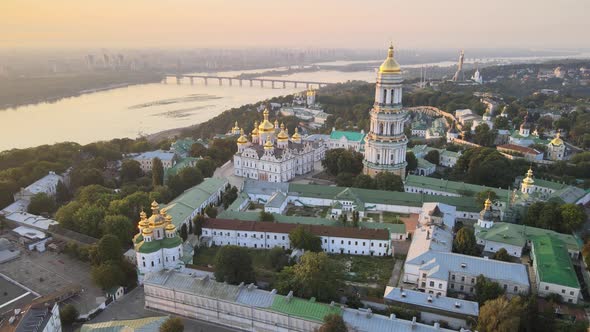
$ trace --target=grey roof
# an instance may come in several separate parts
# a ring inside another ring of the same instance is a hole
[[[270,292],[262,290],[258,290],[255,286],[251,285],[241,287],[236,302],[252,306],[261,307],[270,307],[274,300],[277,291]]]
[[[280,208],[287,198],[287,196],[283,193],[279,191],[274,194],[273,194],[265,205],[265,207],[278,208]]]
[[[243,186],[243,191],[251,195],[267,195],[269,196],[278,191],[288,192],[289,188],[289,183],[276,183],[264,181],[258,181],[249,179],[245,179]]]
[[[529,281],[527,271],[525,265],[521,264],[505,262],[455,253],[432,251],[428,251],[406,262],[405,264],[420,265],[420,270],[427,270],[430,277],[441,279],[449,279],[449,272],[459,272],[474,276],[483,275],[493,280],[512,282],[523,285],[529,285]]]
[[[175,153],[173,152],[161,150],[157,150],[153,151],[150,151],[142,153],[132,159],[137,160],[139,160],[152,159],[157,157],[158,158],[163,161],[166,160],[171,160],[175,157]]]
[[[43,331],[52,316],[52,311],[51,307],[41,307],[35,308],[31,307],[24,315],[14,332],[38,332]]]
[[[382,332],[429,332],[433,331],[440,332],[449,332],[454,330],[446,329],[420,323],[413,323],[412,321],[390,318],[381,315],[369,314],[365,310],[351,309],[345,309],[343,313],[343,319],[347,325],[352,327],[359,332],[373,332],[377,331]]]
[[[235,286],[217,282],[211,280],[207,277],[203,278],[196,277],[192,277],[185,275],[176,273],[173,271],[160,271],[158,272],[149,273],[145,278],[143,283],[146,285],[157,285],[166,288],[189,293],[196,293],[206,297],[217,298],[234,302],[238,294],[239,288]]]
[[[470,301],[442,296],[437,297],[423,292],[397,288],[387,287],[384,299],[391,301],[430,308],[452,313],[472,316],[477,317],[479,314],[479,306],[477,302]],[[429,297],[431,301],[429,303]]]

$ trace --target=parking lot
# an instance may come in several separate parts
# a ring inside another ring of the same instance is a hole
[[[95,308],[104,301],[103,292],[93,284],[90,275],[90,265],[68,257],[64,254],[59,254],[51,252],[38,253],[38,252],[23,251],[21,257],[15,260],[0,265],[0,272],[10,278],[41,295],[48,295],[64,287],[72,285],[78,285],[82,288],[82,292],[78,295],[65,302],[72,303],[82,315]]]

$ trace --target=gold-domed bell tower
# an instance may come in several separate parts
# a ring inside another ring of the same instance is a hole
[[[275,132],[275,127],[269,120],[269,112],[268,108],[266,108],[263,113],[263,120],[258,127],[259,140],[259,144],[264,145],[269,139],[271,142],[271,144],[274,140]]]
[[[407,113],[402,106],[402,87],[403,79],[400,66],[394,58],[394,48],[390,45],[386,60],[380,66],[376,81],[375,102],[370,114],[370,130],[365,139],[364,173],[373,176],[381,172],[390,172],[404,178],[406,166],[406,152],[408,140],[404,133],[404,125],[407,120]]]
[[[288,147],[289,137],[288,132],[286,131],[284,123],[283,122],[280,126],[281,129],[278,135],[277,136],[277,147],[280,148],[286,148]]]
[[[534,191],[534,183],[532,167],[530,167],[526,174],[526,175],[522,182],[521,187],[521,192],[527,194],[532,194]]]
[[[244,148],[247,147],[249,142],[245,134],[243,129],[241,129],[240,132],[240,136],[237,141],[237,145],[238,151],[239,153],[243,152]]]
[[[480,216],[478,219],[477,223],[480,227],[488,229],[488,228],[492,228],[494,223],[494,218],[492,208],[492,202],[488,194],[488,198],[485,200],[484,205],[484,209],[480,212]]]
[[[274,154],[274,147],[273,143],[269,140],[267,140],[263,146],[264,148],[265,154],[271,155]]]

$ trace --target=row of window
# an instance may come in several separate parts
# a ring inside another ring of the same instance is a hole
[[[237,232],[237,237],[243,237],[247,238],[249,234],[245,233],[241,233]],[[258,238],[263,239],[264,237],[263,235],[257,236],[256,234],[252,234],[251,237],[254,238]],[[217,231],[213,231],[211,235],[216,236],[217,235]],[[362,246],[366,246],[366,241],[362,241]],[[353,245],[358,246],[358,241],[355,241]],[[220,237],[224,235],[224,233],[223,232],[219,232]],[[230,232],[226,232],[225,236],[230,236]],[[282,240],[286,240],[286,236],[282,235]],[[327,244],[329,240],[325,239],[324,238],[324,243]],[[270,235],[267,234],[265,238],[270,239]],[[208,235],[208,231],[204,231],[204,235]],[[276,240],[278,239],[277,235],[274,235],[274,239]],[[383,247],[383,243],[379,243],[379,247]],[[333,244],[336,242],[332,238],[331,243]],[[348,245],[351,245],[352,241],[348,241]],[[341,240],[341,244],[344,244],[344,240]],[[375,245],[372,243],[370,243],[370,247],[371,246]]]

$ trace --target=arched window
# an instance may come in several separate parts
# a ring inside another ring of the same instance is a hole
[[[390,127],[390,135],[393,135],[395,132],[395,124],[391,124]]]
[[[383,124],[381,124],[383,123],[379,124],[379,129],[378,134],[381,134],[379,135],[383,134]]]
[[[383,89],[382,102],[384,104],[386,103],[387,91],[386,89]]]

